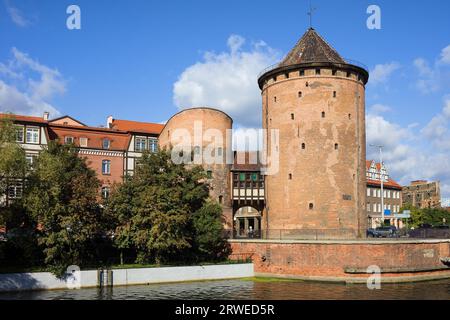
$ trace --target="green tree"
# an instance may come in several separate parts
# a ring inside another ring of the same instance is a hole
[[[194,246],[200,258],[204,260],[219,260],[228,256],[230,252],[230,248],[228,243],[224,237],[224,232],[222,218],[222,207],[217,203],[212,201],[208,201],[191,217],[193,218],[194,236]]]
[[[9,237],[8,242],[1,242],[0,245],[1,256],[5,259],[3,265],[16,266],[26,264],[30,265],[37,262],[38,258],[36,234],[36,225],[35,220],[31,219],[23,205],[23,202],[20,193],[26,192],[26,180],[29,167],[26,161],[25,152],[16,141],[16,128],[13,122],[14,115],[8,115],[5,117],[0,118],[0,226],[6,227]],[[9,189],[14,186],[17,186],[17,198],[11,199],[7,196]]]
[[[67,267],[73,264],[82,266],[95,260],[95,240],[105,232],[105,221],[98,203],[100,184],[95,172],[87,166],[85,159],[79,157],[76,147],[60,144],[52,140],[41,153],[29,177],[29,184],[28,191],[24,199],[25,204],[31,214],[42,227],[42,234],[38,241],[43,248],[46,264],[56,275],[62,275]]]
[[[137,262],[142,263],[153,261],[157,263],[185,259],[188,254],[187,250],[192,247],[192,230],[191,215],[201,208],[209,193],[208,186],[205,181],[205,172],[200,166],[189,168],[182,164],[175,164],[171,161],[170,152],[163,150],[156,153],[145,153],[141,159],[134,175],[125,181],[112,195],[112,199],[108,207],[109,214],[116,218],[115,244],[121,249],[132,248],[137,252]]]

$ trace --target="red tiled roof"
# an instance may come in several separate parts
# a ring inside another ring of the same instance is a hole
[[[391,179],[389,179],[388,182],[384,182],[383,185],[384,187],[389,188],[395,189],[402,190],[402,185],[401,187],[398,183]],[[367,185],[376,186],[380,186],[381,188],[381,181],[377,180],[367,179]]]
[[[0,119],[3,119],[8,118],[14,121],[34,122],[41,123],[46,123],[49,122],[45,120],[41,117],[31,116],[18,115],[12,114],[8,114],[0,113]]]
[[[110,139],[110,148],[107,150],[124,151],[128,149],[130,139],[130,135],[126,132],[102,128],[88,127],[64,125],[49,124],[49,133],[50,139],[59,139],[59,141],[64,142],[64,138],[67,136],[73,137],[75,145],[79,146],[79,142],[80,138],[88,138],[88,143],[87,148],[103,149],[102,143],[105,138]]]
[[[124,120],[113,119],[112,124],[112,128],[117,130],[133,132],[141,133],[160,134],[164,127],[164,125],[162,124],[151,123],[134,121]]]
[[[371,167],[372,161],[373,160],[366,160],[366,169],[369,169]],[[376,163],[376,166],[377,170],[381,170],[379,169],[381,168],[380,163]]]

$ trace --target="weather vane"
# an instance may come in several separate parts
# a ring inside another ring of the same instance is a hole
[[[310,28],[312,28],[312,18],[313,14],[316,9],[317,8],[313,8],[312,5],[311,0],[310,0],[309,5],[309,10],[307,14],[308,15],[309,15],[310,24]]]

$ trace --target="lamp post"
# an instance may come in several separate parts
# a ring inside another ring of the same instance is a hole
[[[384,184],[382,173],[381,171],[383,162],[382,157],[382,150],[384,146],[380,145],[371,145],[369,146],[375,147],[379,149],[380,161],[380,173],[381,191],[381,215],[383,225],[384,223],[384,189],[383,182]]]

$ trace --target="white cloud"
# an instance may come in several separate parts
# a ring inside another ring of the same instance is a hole
[[[433,65],[430,66],[430,63],[426,60],[422,58],[418,58],[414,60],[413,65],[418,72],[418,78],[416,81],[416,86],[423,94],[427,94],[439,91],[443,88],[448,88],[450,85],[450,72],[448,71],[448,67],[450,64],[450,45],[442,49],[439,59],[436,59]]]
[[[441,53],[440,62],[446,64],[450,64],[450,45],[449,45],[441,51]]]
[[[11,19],[17,26],[21,27],[25,27],[29,25],[31,23],[24,15],[20,10],[12,5],[10,1],[6,0],[4,1],[6,8],[6,9]]]
[[[0,112],[9,112],[28,115],[42,115],[43,111],[47,111],[54,115],[59,115],[59,111],[51,104],[51,99],[56,95],[63,94],[66,89],[65,81],[59,71],[48,67],[38,62],[16,48],[12,48],[12,59],[6,63],[0,63]]]
[[[384,146],[383,151],[384,160],[390,172],[392,177],[402,184],[408,184],[411,180],[424,179],[432,181],[441,180],[441,192],[443,197],[450,197],[450,171],[447,164],[450,163],[450,99],[447,99],[441,112],[432,118],[427,125],[420,129],[416,123],[403,127],[386,119],[382,116],[372,112],[373,108],[369,108],[369,113],[366,117],[367,151],[367,159],[375,159],[378,161],[379,156],[378,149],[371,147],[371,144]]]
[[[376,65],[374,69],[370,71],[370,78],[369,80],[370,84],[376,85],[382,83],[386,83],[389,79],[389,78],[392,73],[400,68],[400,64],[396,62],[390,62],[392,63],[380,64]]]
[[[381,104],[375,104],[369,108],[371,114],[378,114],[387,112],[391,111],[391,108],[388,106]]]
[[[228,39],[227,43],[229,51],[220,53],[206,52],[202,60],[184,70],[175,84],[173,90],[173,99],[176,106],[181,109],[197,106],[210,106],[221,110],[229,114],[235,122],[248,127],[261,127],[261,98],[260,91],[257,85],[257,75],[265,68],[277,62],[281,55],[261,41],[250,45],[248,50],[244,50],[245,39],[238,35],[231,35]]]

